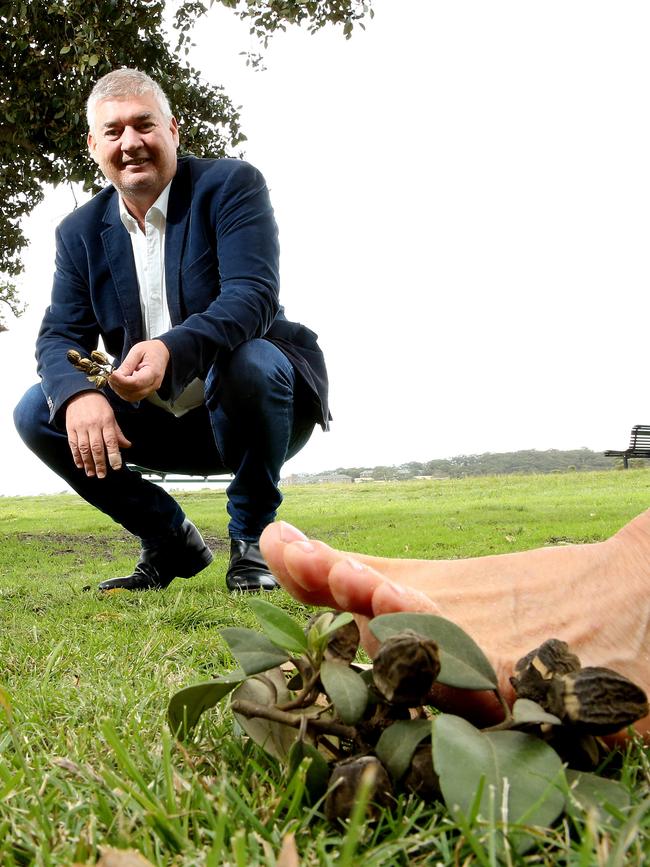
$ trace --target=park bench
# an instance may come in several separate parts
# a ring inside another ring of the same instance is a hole
[[[225,484],[231,481],[233,477],[232,474],[181,475],[155,470],[138,465],[129,463],[128,468],[139,473],[146,479],[155,483],[164,483],[168,484],[175,483],[201,483],[205,484],[218,483]]]
[[[611,450],[605,451],[604,455],[610,457],[622,457],[624,468],[628,468],[628,462],[630,458],[639,458],[650,459],[650,425],[636,425],[632,427],[629,447],[624,451]]]

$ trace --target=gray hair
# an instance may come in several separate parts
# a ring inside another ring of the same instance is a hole
[[[86,111],[87,115],[88,127],[92,132],[95,116],[95,111],[97,103],[105,99],[122,99],[133,96],[140,96],[148,92],[153,94],[165,119],[170,119],[172,115],[170,104],[164,92],[158,83],[145,73],[139,70],[127,68],[122,68],[109,72],[96,82],[87,101]]]

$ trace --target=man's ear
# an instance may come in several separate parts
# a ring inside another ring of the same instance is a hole
[[[179,146],[179,137],[178,124],[176,119],[173,115],[170,120],[170,129],[172,133],[175,142],[176,150]]]
[[[98,164],[99,162],[95,152],[96,145],[95,141],[91,132],[88,131],[87,142],[89,153],[92,159]]]

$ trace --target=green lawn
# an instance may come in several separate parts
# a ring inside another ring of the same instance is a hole
[[[224,492],[200,491],[178,495],[186,511],[204,533],[216,553],[214,564],[194,580],[176,582],[164,593],[98,595],[94,589],[99,580],[131,571],[138,548],[126,533],[72,495],[0,499],[0,865],[95,863],[101,845],[136,848],[155,865],[275,865],[285,835],[295,833],[303,864],[369,865],[494,863],[484,827],[459,829],[440,806],[403,800],[374,827],[333,828],[299,804],[300,780],[287,785],[275,762],[233,734],[230,716],[218,709],[206,714],[194,741],[182,749],[174,743],[164,723],[167,701],[179,687],[217,675],[234,664],[217,630],[226,625],[256,626],[246,601],[226,594],[223,579],[227,558]],[[650,504],[650,472],[632,471],[286,488],[282,517],[330,544],[377,554],[411,557],[458,557],[517,550],[565,541],[595,541],[606,537]],[[624,758],[621,777],[633,796],[633,813],[610,822],[596,821],[593,815],[564,821],[541,836],[537,848],[518,861],[534,864],[639,864],[649,855],[648,755],[636,744]],[[296,614],[303,608],[280,592],[273,600]]]

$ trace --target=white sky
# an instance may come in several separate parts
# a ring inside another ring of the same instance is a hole
[[[318,331],[330,368],[333,429],[327,436],[317,431],[309,445],[285,467],[285,474],[358,465],[394,464],[459,454],[534,448],[623,448],[632,424],[650,422],[644,365],[650,270],[650,51],[650,4],[642,0],[615,3],[598,0],[375,0],[376,18],[347,43],[337,31],[280,33],[268,50],[263,74],[247,69],[239,53],[251,47],[246,27],[218,4],[197,28],[194,61],[209,81],[222,84],[242,111],[246,155],[267,177],[280,229],[282,248],[282,298],[289,316]],[[23,291],[30,310],[1,335],[3,461],[0,494],[55,492],[65,487],[29,454],[13,431],[10,411],[34,379],[33,344],[51,284],[54,227],[74,205],[70,191],[59,188],[30,218]]]

